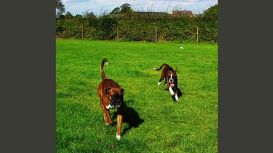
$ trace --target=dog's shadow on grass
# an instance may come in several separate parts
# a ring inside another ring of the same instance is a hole
[[[137,111],[136,111],[131,107],[127,106],[126,102],[127,103],[132,103],[135,101],[129,100],[125,102],[124,102],[122,106],[122,109],[123,123],[128,123],[128,127],[127,127],[122,131],[122,135],[126,134],[125,133],[133,128],[137,128],[138,126],[144,122],[144,120],[140,118],[140,117]],[[117,117],[117,113],[116,111],[113,115],[113,118],[116,118]],[[116,123],[117,122],[113,123],[116,124]]]

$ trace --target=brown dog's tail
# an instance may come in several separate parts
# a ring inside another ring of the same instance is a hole
[[[158,71],[162,69],[162,67],[168,65],[166,63],[162,64],[159,68],[153,68]]]
[[[103,67],[104,69],[104,64],[109,64],[107,62],[109,61],[105,58],[104,58],[101,63],[100,67],[100,71],[102,79],[103,80],[107,79],[106,78],[105,73]]]

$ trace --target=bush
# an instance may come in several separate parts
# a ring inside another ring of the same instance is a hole
[[[86,13],[83,17],[78,15],[74,17],[69,13],[64,16],[60,16],[56,21],[56,31],[57,37],[66,38],[81,38],[81,26],[84,30],[84,38],[107,40],[116,39],[117,35],[117,26],[120,40],[137,41],[156,41],[156,25],[157,27],[157,35],[159,40],[172,41],[176,40],[181,41],[196,41],[196,25],[199,29],[199,41],[218,42],[218,4],[206,10],[202,15],[195,17],[190,17],[184,16],[178,17],[174,17],[170,15],[162,13],[152,13],[148,15],[142,15],[135,13],[129,12],[131,13],[125,14],[113,13],[108,15],[104,15],[100,17],[96,17],[93,13]]]

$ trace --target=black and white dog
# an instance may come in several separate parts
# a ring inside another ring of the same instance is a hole
[[[177,84],[178,84],[177,74],[175,70],[167,64],[166,63],[162,64],[159,68],[153,68],[158,71],[162,69],[161,75],[159,80],[158,83],[158,87],[161,83],[161,81],[165,79],[165,84],[171,95],[172,96],[174,96],[175,100],[178,101],[179,101],[178,97],[179,91]]]

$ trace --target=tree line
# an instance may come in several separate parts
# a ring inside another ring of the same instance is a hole
[[[114,8],[110,13],[104,13],[103,15],[97,16],[92,12],[86,12],[81,15],[77,14],[74,16],[69,12],[64,13],[65,11],[64,6],[60,0],[56,0],[56,38],[85,38],[99,40],[112,40],[114,39],[132,41],[196,41],[197,37],[199,41],[212,42],[218,42],[218,6],[217,4],[209,8],[201,14],[192,17],[187,15],[174,16],[164,12],[137,12],[132,9],[130,4],[124,4],[119,7]]]

